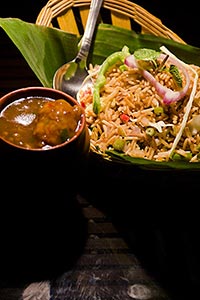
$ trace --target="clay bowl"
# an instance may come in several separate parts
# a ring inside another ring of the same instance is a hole
[[[89,136],[85,121],[84,111],[80,116],[79,125],[75,134],[68,140],[62,143],[46,148],[26,148],[8,141],[3,137],[1,132],[0,144],[1,180],[1,215],[0,219],[1,237],[1,266],[0,277],[11,282],[22,280],[42,280],[54,277],[69,269],[80,254],[85,241],[86,227],[85,221],[80,208],[76,200],[76,193],[80,180],[80,171],[84,173],[84,169],[87,164],[87,159],[89,151]],[[73,106],[78,104],[72,97],[60,91],[54,89],[42,87],[29,87],[16,90],[7,94],[0,99],[0,113],[8,105],[16,100],[31,97],[43,97],[53,100],[63,99]]]

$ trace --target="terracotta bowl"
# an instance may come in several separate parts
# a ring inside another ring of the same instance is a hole
[[[81,252],[84,245],[86,229],[85,221],[80,208],[76,200],[76,195],[77,189],[81,180],[80,173],[84,174],[84,170],[87,166],[87,161],[89,150],[89,136],[85,121],[84,111],[80,116],[79,126],[74,136],[70,139],[60,144],[51,147],[47,149],[28,149],[9,142],[1,136],[0,141],[1,185],[0,224],[1,232],[1,267],[0,276],[8,280],[14,281],[25,280],[42,280],[54,277],[69,269],[76,260]],[[77,102],[70,96],[60,91],[54,89],[42,87],[29,87],[16,90],[4,96],[0,99],[0,112],[9,104],[18,99],[30,97],[46,97],[53,100],[60,99],[64,99],[72,105],[77,105]]]

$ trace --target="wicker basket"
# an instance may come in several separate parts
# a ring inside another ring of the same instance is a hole
[[[128,29],[135,29],[136,24],[139,32],[167,38],[182,43],[186,44],[180,37],[164,25],[162,23],[160,19],[156,17],[140,6],[128,0],[104,0],[100,11],[99,22],[107,23]],[[49,0],[39,13],[35,23],[40,25],[57,27],[67,32],[79,35],[82,35],[85,27],[91,0]]]

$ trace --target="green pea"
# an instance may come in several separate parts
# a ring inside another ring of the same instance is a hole
[[[154,128],[150,127],[148,127],[145,132],[147,132],[145,133],[149,136],[153,136],[155,133],[155,132]]]
[[[125,144],[125,140],[121,138],[118,138],[114,141],[113,146],[114,150],[119,151],[123,151]]]
[[[154,112],[156,115],[160,115],[164,112],[163,107],[159,106],[154,108]]]

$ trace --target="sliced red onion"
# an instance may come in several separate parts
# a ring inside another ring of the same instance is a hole
[[[146,70],[140,68],[134,56],[135,55],[129,55],[125,60],[125,64],[130,67],[140,69],[142,76],[154,86],[157,92],[163,99],[163,103],[168,105],[177,101],[183,98],[186,94],[188,90],[190,83],[190,78],[186,69],[179,61],[169,56],[169,60],[180,69],[181,69],[185,77],[186,81],[186,83],[184,87],[179,91],[174,91],[169,88],[166,87],[159,83],[151,73]],[[159,58],[164,59],[165,55],[161,54]]]
[[[130,55],[126,57],[124,61],[124,62],[128,67],[135,68],[139,68],[138,65],[137,61],[134,56],[135,55]]]

